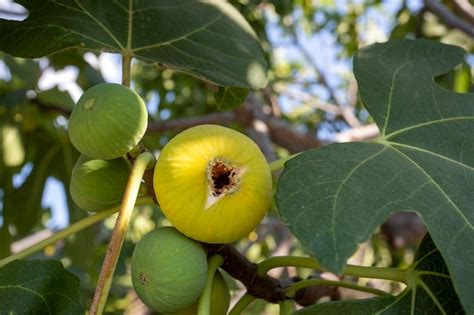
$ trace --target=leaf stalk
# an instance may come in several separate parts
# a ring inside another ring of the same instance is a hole
[[[342,273],[343,275],[358,276],[356,277],[369,278],[382,279],[408,283],[407,270],[394,268],[360,266],[352,265],[346,265]],[[275,256],[264,260],[258,264],[258,275],[261,276],[265,275],[268,271],[274,268],[291,266],[314,269],[316,270],[327,271],[327,269],[323,268],[314,258],[310,257],[286,256]]]
[[[287,288],[285,290],[288,297],[293,297],[297,291],[305,287],[318,285],[322,285],[343,287],[355,290],[374,294],[380,296],[391,296],[390,294],[384,291],[373,288],[366,287],[362,286],[352,283],[341,281],[335,281],[323,279],[307,279],[305,280],[299,281],[291,285]]]
[[[239,315],[257,298],[247,293],[245,293],[237,302],[231,310],[228,315]]]
[[[125,191],[124,196],[115,225],[102,267],[90,311],[91,315],[101,314],[103,313],[117,263],[134,206],[136,200],[143,175],[148,166],[154,162],[154,157],[150,152],[146,152],[139,155],[133,165],[129,177]]]
[[[211,307],[211,299],[213,280],[215,273],[220,265],[225,261],[221,255],[214,255],[209,259],[208,264],[208,269],[206,283],[205,287],[199,299],[198,308],[198,315],[210,315]]]
[[[28,247],[20,251],[1,260],[0,261],[0,268],[7,264],[15,260],[23,259],[38,252],[44,248],[80,231],[108,217],[118,211],[118,206],[110,209],[96,213],[80,220],[72,224],[66,228],[55,233],[47,238]],[[136,200],[135,206],[143,205],[148,204],[153,204],[153,200],[147,196],[141,196]]]
[[[289,160],[295,157],[301,153],[300,151],[299,153],[298,153],[285,157],[279,159],[271,162],[269,164],[270,170],[273,172],[277,171],[283,168],[285,163]]]

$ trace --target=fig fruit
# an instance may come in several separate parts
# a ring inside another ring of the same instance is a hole
[[[211,293],[211,304],[210,315],[226,315],[229,307],[230,301],[230,294],[229,289],[226,282],[221,273],[220,273],[218,269],[214,276],[213,281]],[[192,305],[184,310],[180,311],[170,314],[171,315],[196,315],[198,312],[198,301]]]
[[[111,159],[119,157],[130,151],[141,139],[146,131],[148,115],[146,107],[140,96],[130,89],[122,85],[109,83],[105,83],[94,86],[85,92],[74,107],[69,120],[69,136],[72,143],[78,151],[87,156],[100,159]]]
[[[131,259],[131,270],[133,287],[144,304],[157,311],[164,313],[170,313],[182,310],[193,304],[198,298],[204,289],[207,272],[207,260],[205,251],[199,243],[186,237],[175,229],[170,227],[157,229],[145,235],[136,246]]]
[[[186,130],[174,137],[163,149],[156,164],[154,172],[154,188],[158,202],[164,214],[177,229],[189,237],[207,243],[227,243],[235,241],[249,234],[258,224],[265,215],[271,203],[272,187],[271,172],[263,154],[257,145],[248,137],[234,130],[216,125],[200,125]]]
[[[72,199],[82,209],[93,212],[109,209],[120,204],[122,200],[128,179],[130,168],[130,164],[126,159],[121,157],[113,160],[106,160],[94,159],[81,154],[73,169],[69,188]]]

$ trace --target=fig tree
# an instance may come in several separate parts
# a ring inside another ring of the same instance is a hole
[[[81,153],[93,158],[104,159],[112,159],[122,156],[131,150],[141,139],[146,131],[148,114],[144,103],[140,96],[130,89],[122,85],[109,83],[105,83],[94,86],[85,92],[74,107],[69,120],[69,136],[72,143]]]
[[[143,303],[153,309],[162,313],[170,313],[182,310],[193,304],[198,298],[204,289],[207,271],[207,260],[205,251],[199,243],[186,237],[175,229],[170,227],[157,229],[145,235],[136,246],[131,259],[131,270],[133,287]]]
[[[214,125],[202,125],[187,129],[176,136],[166,145],[159,156],[154,172],[154,188],[157,199],[164,214],[177,229],[189,237],[207,243],[229,243],[246,236],[255,228],[265,215],[271,203],[272,189],[271,172],[263,154],[257,145],[248,137],[231,129]]]
[[[72,171],[70,186],[70,193],[73,200],[79,207],[85,210],[94,212],[109,209],[120,204],[122,200],[128,179],[130,168],[130,164],[126,159],[121,157],[111,160],[94,159],[81,154]]]

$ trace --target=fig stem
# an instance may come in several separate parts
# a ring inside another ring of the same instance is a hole
[[[399,282],[408,283],[407,270],[395,268],[359,266],[347,264],[342,273],[343,275],[347,275],[359,277],[391,280]],[[258,264],[258,276],[262,277],[270,270],[274,268],[292,266],[297,267],[308,268],[322,271],[326,269],[321,266],[314,258],[310,257],[286,256],[275,256],[264,260]]]
[[[122,58],[122,85],[127,86],[125,87],[130,87],[131,70],[131,66],[132,56],[128,54],[124,54]]]
[[[285,157],[281,158],[277,160],[273,161],[269,163],[270,170],[273,172],[277,171],[283,168],[285,163],[289,160],[295,157],[301,153],[302,152]]]
[[[36,243],[31,246],[24,249],[1,260],[0,261],[0,268],[7,264],[15,260],[19,259],[23,259],[33,254],[54,243],[80,231],[108,217],[118,211],[118,206],[113,208],[99,212],[84,218],[72,224],[66,228],[57,232],[53,234],[47,238]],[[152,199],[148,196],[141,196],[136,200],[135,206],[143,205],[148,204],[154,204]]]
[[[245,293],[237,302],[231,310],[228,315],[240,315],[253,301],[257,299],[256,297],[248,293]]]
[[[280,311],[279,312],[280,315],[289,315],[293,313],[293,307],[292,303],[288,300],[282,300],[284,301],[280,301],[279,304]]]
[[[213,255],[208,262],[208,266],[207,277],[205,287],[199,299],[198,308],[198,315],[210,315],[211,307],[211,299],[213,279],[216,271],[221,266],[224,261],[223,257],[220,255]]]
[[[90,311],[90,315],[102,314],[104,310],[114,273],[127,229],[138,193],[142,178],[145,171],[150,164],[154,163],[155,158],[152,153],[146,152],[139,155],[133,165],[129,177],[122,202],[119,209],[119,212],[107,251],[103,263]]]
[[[343,287],[355,290],[369,293],[380,296],[391,296],[390,294],[384,291],[373,288],[366,287],[357,285],[358,284],[341,281],[335,281],[323,279],[305,279],[307,280],[302,280],[292,284],[288,287],[284,289],[286,294],[289,298],[293,298],[298,290],[306,287],[318,285],[334,286]]]

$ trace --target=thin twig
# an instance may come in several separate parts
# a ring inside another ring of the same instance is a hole
[[[148,165],[154,161],[154,157],[150,152],[146,152],[139,155],[133,166],[128,180],[123,199],[108,248],[103,263],[90,311],[91,315],[99,315],[103,313],[115,270],[128,226],[137,196],[142,177]]]
[[[253,136],[254,141],[258,144],[268,162],[273,161],[277,158],[274,150],[270,135],[268,126],[265,122],[265,115],[262,110],[263,105],[259,103],[258,99],[256,98],[255,94],[251,93],[247,98],[248,107],[251,112],[252,116],[252,120],[249,126],[250,131]]]
[[[197,125],[206,124],[229,124],[236,121],[236,116],[234,112],[220,112],[216,113],[212,113],[207,115],[186,118],[182,118],[170,120],[164,120],[152,122],[148,125],[147,131],[152,133],[156,132],[173,131],[180,131]]]
[[[350,142],[367,140],[375,138],[380,134],[379,129],[375,123],[373,124],[366,125],[359,127],[353,128],[346,131],[338,132],[340,133],[335,134],[331,140],[335,142]]]
[[[474,21],[474,6],[471,4],[466,0],[453,0],[452,3],[455,10],[455,11],[469,21]]]
[[[318,76],[318,82],[325,87],[329,95],[329,99],[333,101],[341,110],[341,113],[340,113],[349,126],[356,127],[361,125],[357,118],[353,112],[353,108],[345,109],[346,106],[339,100],[333,87],[329,84],[327,79],[324,73],[313,59],[311,54],[306,50],[299,37],[294,25],[292,28],[294,43],[301,52],[303,56],[316,73]]]
[[[196,117],[183,118],[179,118],[171,120],[159,120],[148,124],[147,134],[169,131],[180,131],[197,125],[206,124],[213,124],[228,125],[232,123],[237,123],[244,126],[249,126],[252,121],[252,113],[247,104],[231,112],[218,112]],[[286,149],[291,153],[296,153],[307,149],[320,147],[323,144],[316,138],[315,134],[308,132],[302,132],[295,129],[291,124],[284,120],[264,113],[261,118],[268,128],[269,135],[274,143]],[[36,103],[42,111],[49,111],[58,112],[68,118],[71,112],[58,104],[45,104],[36,99],[31,101]]]
[[[424,0],[425,7],[430,11],[438,16],[448,26],[456,28],[464,32],[474,38],[474,24],[471,19],[470,23],[463,20],[452,12],[441,3],[435,0]]]

